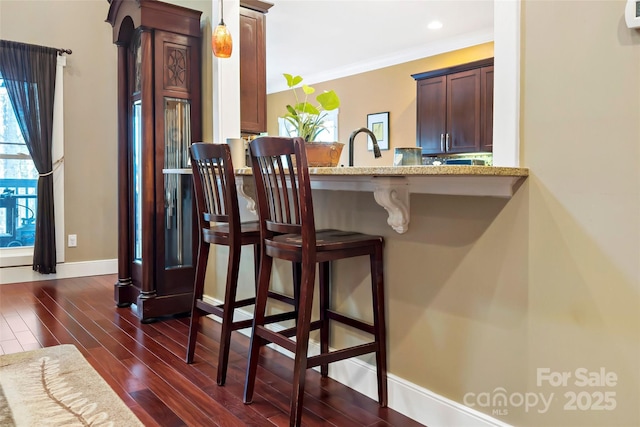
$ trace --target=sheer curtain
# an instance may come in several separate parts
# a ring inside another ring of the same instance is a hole
[[[52,137],[53,114],[57,53],[58,49],[3,40],[0,40],[0,73],[5,81],[7,92],[16,116],[26,144],[39,175],[37,190],[37,208],[33,263],[33,269],[42,274],[56,273],[55,225],[53,192]]]

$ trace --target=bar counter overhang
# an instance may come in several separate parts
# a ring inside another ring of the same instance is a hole
[[[387,222],[398,234],[408,232],[410,219],[410,194],[428,194],[511,198],[529,174],[528,168],[485,166],[443,165],[441,166],[381,166],[327,167],[309,168],[312,188],[322,190],[372,192],[376,202],[389,212]],[[237,187],[240,194],[247,199],[247,210],[256,214],[255,200],[250,167],[236,168]]]

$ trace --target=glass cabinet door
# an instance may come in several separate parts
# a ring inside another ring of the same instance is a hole
[[[193,193],[190,166],[189,146],[191,140],[190,125],[191,121],[189,100],[166,97],[164,101],[165,128],[164,167],[165,235],[165,269],[193,266],[192,240],[193,232]]]
[[[132,227],[133,239],[133,261],[139,264],[142,260],[142,244],[143,240],[142,233],[142,147],[142,102],[140,98],[141,86],[142,60],[141,32],[137,31],[134,35],[131,46],[132,78],[133,85],[130,89],[133,96],[131,115],[131,169],[132,173],[131,180],[132,199],[131,203],[133,228]]]
[[[133,195],[132,199],[133,219],[133,260],[139,262],[142,260],[142,186],[141,163],[142,153],[141,106],[141,101],[139,100],[134,102],[132,116],[132,126],[133,130],[132,135],[132,185]]]

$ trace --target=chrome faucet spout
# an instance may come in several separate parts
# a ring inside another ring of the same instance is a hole
[[[381,152],[376,138],[373,132],[367,128],[363,127],[352,132],[349,138],[349,166],[353,166],[354,148],[354,140],[357,135],[362,132],[366,133],[371,137],[373,144],[373,149],[374,157],[377,158],[381,157]]]

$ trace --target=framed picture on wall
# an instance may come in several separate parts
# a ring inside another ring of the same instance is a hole
[[[381,113],[369,114],[367,116],[367,127],[375,136],[380,149],[381,150],[389,150],[389,112],[379,112]],[[368,150],[373,151],[373,142],[370,136],[368,136]]]

